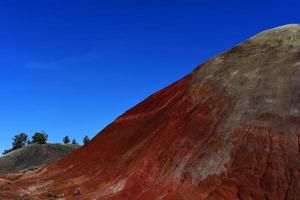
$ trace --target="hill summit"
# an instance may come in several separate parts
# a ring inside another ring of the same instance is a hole
[[[80,199],[91,199],[114,200],[120,199],[147,200],[157,199],[170,200],[217,200],[221,199],[258,200],[293,200],[300,199],[300,53],[300,24],[283,26],[263,32],[200,65],[189,75],[151,96],[118,118],[93,139],[90,143],[64,159],[47,167],[42,171],[29,177],[25,177],[6,187],[5,194],[17,194],[24,197],[37,197],[44,198],[48,191],[56,195],[62,195],[68,199],[79,198],[73,195],[76,188],[80,188]]]

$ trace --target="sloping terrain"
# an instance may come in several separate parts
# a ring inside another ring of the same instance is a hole
[[[11,152],[1,157],[0,158],[0,175],[3,175],[9,173],[19,172],[35,168],[42,165],[47,164],[60,159],[71,153],[74,150],[79,148],[79,145],[74,145],[52,144],[45,144],[41,145],[37,144],[32,144],[26,146],[22,148]]]
[[[0,187],[0,196],[4,198],[25,199],[44,199],[61,196],[66,199],[137,200],[291,200],[300,200],[300,25],[288,25],[263,32],[200,65],[190,74],[166,88],[154,94],[121,116],[101,132],[87,145],[63,159],[39,171],[22,176],[18,180]]]

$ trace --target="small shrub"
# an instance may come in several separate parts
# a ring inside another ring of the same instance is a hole
[[[69,144],[70,142],[70,140],[68,136],[65,136],[63,139],[63,143],[65,144]]]
[[[83,144],[85,145],[89,143],[90,141],[89,137],[86,135],[85,136],[83,139]]]
[[[74,139],[72,141],[73,146],[74,145],[78,145],[77,141]]]
[[[39,132],[37,132],[32,136],[32,140],[31,143],[44,144],[46,144],[48,139],[48,135],[43,131]]]

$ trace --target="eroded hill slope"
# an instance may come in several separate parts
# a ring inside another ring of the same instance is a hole
[[[220,200],[224,199],[257,200],[300,200],[300,157],[299,153],[300,117],[300,26],[295,24],[281,27],[266,31],[209,60],[197,68],[190,74],[168,87],[154,94],[121,116],[99,134],[87,145],[64,159],[37,172],[23,177],[17,181],[0,189],[0,195],[8,197],[37,199],[45,198],[49,192],[67,199],[85,199],[118,200],[122,199],[139,200],[155,199],[174,200]],[[80,187],[80,194],[73,194]]]

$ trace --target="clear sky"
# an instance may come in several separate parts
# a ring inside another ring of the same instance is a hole
[[[92,137],[121,114],[154,92],[164,87],[193,70],[198,64],[244,40],[262,30],[289,23],[296,23],[300,21],[300,1],[265,0],[200,0],[196,1],[186,0],[153,0],[149,1],[115,0],[11,0],[0,2],[0,151],[10,147],[12,136],[23,131],[30,134],[43,129],[50,135],[50,142],[60,142],[65,134],[80,141],[85,134]]]

